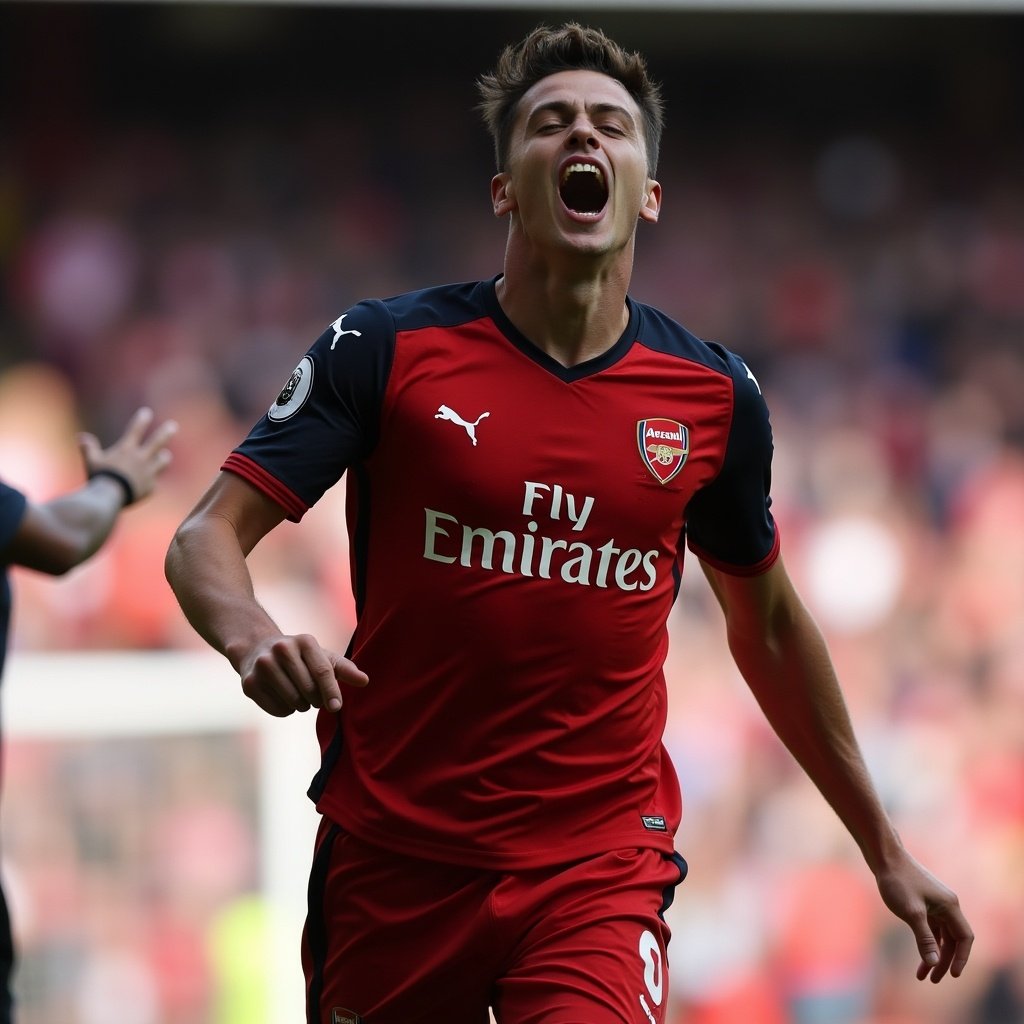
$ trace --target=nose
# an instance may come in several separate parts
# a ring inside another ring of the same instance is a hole
[[[593,125],[587,117],[581,115],[574,122],[571,128],[566,141],[567,147],[571,149],[597,149],[599,145],[598,135]]]

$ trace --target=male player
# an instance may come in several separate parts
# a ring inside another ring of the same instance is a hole
[[[95,435],[84,433],[78,438],[88,480],[78,489],[43,502],[32,502],[20,491],[0,481],[0,675],[5,657],[11,604],[11,593],[7,572],[8,566],[20,566],[52,575],[61,575],[93,556],[110,536],[122,510],[149,495],[172,456],[166,445],[178,427],[170,420],[153,429],[153,412],[145,407],[134,414],[121,438],[104,450]],[[9,1024],[14,1019],[10,982],[14,961],[13,941],[6,902],[0,889],[0,1024]]]
[[[954,895],[910,858],[888,820],[865,770],[822,638],[788,581],[768,500],[772,443],[767,412],[754,376],[740,359],[627,296],[637,223],[657,221],[662,189],[654,177],[662,120],[662,101],[641,60],[598,32],[572,24],[531,33],[481,79],[482,111],[495,140],[498,169],[491,186],[494,213],[510,222],[503,271],[493,279],[360,302],[327,328],[178,532],[166,559],[168,576],[191,623],[238,670],[243,692],[272,716],[315,708],[323,763],[309,791],[321,813],[303,942],[308,1024],[485,1024],[489,1005],[500,1024],[605,1024],[665,1020],[668,998],[665,910],[686,869],[672,842],[681,816],[677,779],[661,740],[666,718],[666,628],[687,544],[700,560],[726,615],[731,651],[769,720],[842,818],[862,850],[888,906],[911,925],[922,956],[919,977],[961,973],[973,938]],[[296,520],[346,472],[348,525],[358,622],[344,657],[308,635],[284,635],[255,599],[245,556],[284,519]]]

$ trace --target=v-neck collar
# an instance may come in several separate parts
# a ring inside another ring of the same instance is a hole
[[[627,352],[638,335],[640,314],[636,305],[627,295],[626,302],[629,315],[627,325],[617,341],[606,351],[595,357],[570,367],[565,367],[529,339],[509,320],[501,306],[496,294],[496,282],[503,276],[499,273],[489,280],[480,282],[486,310],[500,330],[513,345],[539,366],[565,382],[572,382],[598,373],[617,363]]]

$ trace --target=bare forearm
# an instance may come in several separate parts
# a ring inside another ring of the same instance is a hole
[[[112,532],[124,503],[124,492],[115,481],[105,477],[98,477],[77,490],[36,505],[29,505],[17,534],[3,554],[4,561],[53,575],[60,575],[84,562],[101,548]]]
[[[866,766],[824,640],[810,616],[799,606],[785,610],[768,644],[730,630],[730,647],[740,670],[774,730],[841,819],[858,844],[869,866],[876,872],[901,850],[899,839],[886,813]]]
[[[45,506],[46,511],[58,521],[76,552],[76,563],[84,561],[98,550],[109,536],[124,505],[124,491],[113,479],[98,476],[76,492],[50,501]]]
[[[204,518],[201,525],[186,523],[177,532],[168,550],[165,562],[165,573],[186,618],[199,635],[238,669],[240,653],[256,645],[261,638],[280,632],[277,626],[256,599],[245,557],[231,524],[214,516]]]
[[[274,502],[228,472],[218,478],[176,533],[165,559],[165,573],[187,619],[206,642],[225,656],[239,674],[243,693],[266,712],[279,718],[314,707],[336,712],[342,705],[341,684],[362,687],[369,681],[365,673],[344,656],[324,648],[310,633],[284,635],[257,601],[246,559],[257,543],[281,522],[284,511]]]
[[[704,563],[704,570],[725,614],[730,648],[734,659],[773,728],[828,801],[860,847],[888,908],[912,928],[921,958],[917,978],[938,981],[948,972],[958,977],[967,962],[974,936],[953,892],[931,875],[905,850],[882,805],[863,760],[822,634],[799,598],[780,560],[766,572],[754,577],[731,576]]]

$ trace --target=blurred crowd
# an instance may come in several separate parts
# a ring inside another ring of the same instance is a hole
[[[268,902],[257,886],[260,858],[257,841],[257,749],[251,734],[183,734],[176,736],[133,738],[13,739],[7,752],[3,814],[4,880],[19,942],[16,990],[19,1023],[37,1024],[55,1021],[89,1024],[270,1024]]]
[[[661,224],[640,228],[633,294],[745,356],[770,403],[776,445],[773,493],[785,561],[828,638],[870,766],[908,848],[958,892],[979,939],[964,977],[936,988],[915,981],[916,954],[906,929],[889,918],[850,839],[771,734],[729,660],[719,613],[693,559],[671,622],[669,747],[684,786],[685,816],[678,844],[691,869],[670,912],[674,1024],[1022,1024],[1024,1010],[1024,155],[1019,134],[967,154],[937,131],[841,130],[830,136],[720,128],[714,145],[673,133],[672,106],[660,177],[666,197]],[[35,126],[20,150],[0,148],[0,259],[5,281],[0,370],[0,474],[41,499],[81,480],[73,433],[83,424],[108,441],[141,402],[180,422],[173,463],[158,494],[122,521],[110,549],[61,584],[16,574],[15,649],[197,648],[161,575],[170,533],[250,426],[272,402],[303,351],[333,318],[359,298],[499,272],[504,228],[489,213],[489,155],[461,87],[423,82],[383,124],[367,117],[355,99],[267,124],[252,111],[196,135],[159,123],[106,124]],[[302,521],[274,533],[252,555],[261,598],[286,630],[307,631],[343,649],[354,621],[340,487]],[[208,987],[199,998],[174,1004],[173,986],[155,986],[145,1013],[88,1018],[63,1005],[60,1020],[140,1024],[222,1024]],[[76,856],[111,906],[140,898],[118,861],[90,853],[88,825],[54,821],[72,868]],[[252,887],[252,867],[237,850],[237,877],[221,891],[224,908]],[[175,978],[202,971],[183,943],[163,963]],[[4,848],[16,858],[19,844],[6,838],[23,800],[4,794]],[[52,767],[68,757],[52,749],[38,756]],[[30,963],[45,938],[28,932]],[[57,1019],[51,1006],[26,1024]],[[52,800],[59,778],[36,798]],[[67,159],[49,162],[61,140]]]

